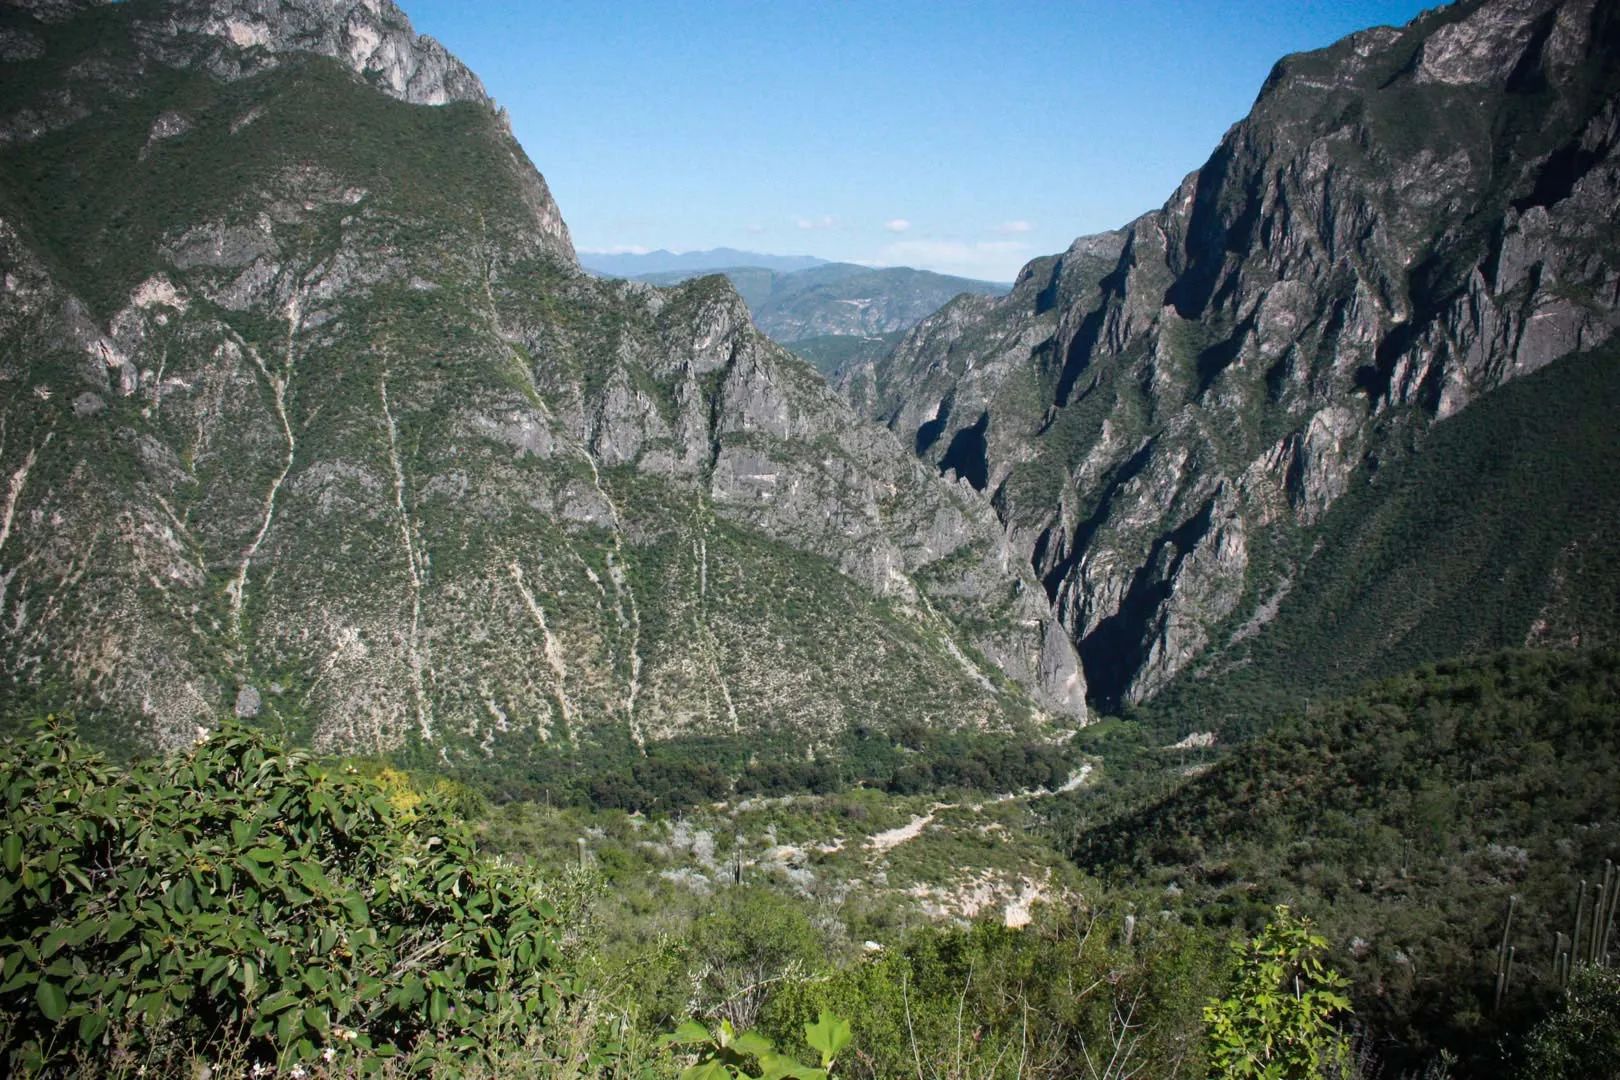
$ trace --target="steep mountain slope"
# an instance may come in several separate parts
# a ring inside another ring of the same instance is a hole
[[[1310,533],[1312,548],[1272,623],[1240,629],[1156,700],[1168,711],[1245,720],[1411,667],[1509,644],[1566,647],[1620,640],[1620,595],[1614,573],[1620,562],[1620,482],[1613,465],[1620,457],[1620,340],[1597,350],[1562,360],[1490,393],[1447,422],[1408,433],[1413,442],[1383,455],[1386,463],[1351,486]]]
[[[812,370],[757,334],[737,293],[714,277],[668,291],[581,274],[556,204],[474,78],[389,3],[243,0],[12,1],[0,7],[0,270],[0,674],[12,709],[66,707],[138,742],[187,740],[223,708],[281,723],[322,743],[389,750],[409,743],[444,761],[628,755],[650,739],[744,736],[801,760],[853,725],[1008,726],[1084,720],[1084,690],[1073,649],[985,507],[917,462],[888,432],[857,419]]]
[[[1064,254],[1031,262],[1007,299],[962,298],[920,326],[888,358],[849,372],[841,385],[851,401],[913,443],[922,459],[976,487],[996,509],[1012,548],[1030,561],[1082,656],[1094,701],[1110,707],[1151,697],[1201,654],[1257,632],[1276,616],[1314,547],[1315,529],[1360,476],[1406,451],[1423,430],[1506,382],[1609,339],[1620,319],[1620,59],[1620,13],[1594,0],[1466,0],[1425,14],[1403,29],[1379,28],[1277,64],[1250,113],[1163,207],[1117,232],[1078,239]],[[1522,585],[1558,609],[1556,572]],[[1490,644],[1529,634],[1529,622],[1499,628]]]
[[[960,294],[998,296],[1008,291],[1005,286],[905,267],[874,268],[845,263],[832,263],[785,273],[760,267],[745,266],[718,270],[732,282],[747,303],[756,326],[778,342],[792,346],[803,339],[827,336],[873,337],[910,329]],[[698,276],[698,272],[672,271],[639,276],[639,280],[663,286]]]

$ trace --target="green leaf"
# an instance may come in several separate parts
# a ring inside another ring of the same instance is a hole
[[[363,925],[369,922],[369,912],[363,899],[356,894],[350,893],[343,898],[342,904],[351,922],[359,925]]]
[[[78,1028],[81,1041],[88,1044],[93,1042],[105,1031],[108,1022],[105,1013],[98,1011],[92,1011],[81,1015]]]
[[[823,1008],[820,1013],[816,1024],[805,1024],[805,1037],[810,1046],[820,1052],[823,1068],[829,1066],[833,1060],[852,1040],[852,1030],[848,1021]]]
[[[62,988],[51,982],[41,981],[36,990],[36,1001],[47,1020],[57,1022],[63,1017],[67,1008],[67,998]]]
[[[788,1056],[775,1053],[760,1055],[762,1071],[761,1080],[785,1080],[790,1077],[796,1080],[826,1080],[828,1073],[826,1069],[809,1067]]]
[[[258,1007],[261,1014],[266,1015],[272,1015],[297,1003],[298,997],[289,990],[278,990],[265,997]]]
[[[732,1049],[738,1052],[755,1056],[770,1053],[774,1048],[770,1040],[756,1033],[750,1031],[737,1036],[730,1044]]]
[[[315,893],[325,893],[331,891],[331,885],[319,866],[311,862],[301,861],[293,864],[293,869],[306,888]]]
[[[732,1080],[734,1073],[718,1061],[708,1061],[686,1068],[680,1075],[680,1080]]]
[[[15,872],[21,864],[23,849],[22,837],[14,832],[8,834],[0,844],[0,848],[3,852],[4,865],[7,872]]]
[[[695,1021],[687,1021],[677,1027],[676,1031],[663,1035],[660,1041],[665,1045],[682,1045],[711,1043],[715,1040],[707,1028]]]

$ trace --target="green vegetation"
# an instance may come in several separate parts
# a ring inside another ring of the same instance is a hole
[[[779,1080],[790,1077],[800,1080],[827,1080],[838,1053],[848,1045],[852,1037],[849,1023],[824,1010],[815,1023],[804,1025],[805,1041],[820,1054],[820,1068],[810,1068],[776,1051],[771,1040],[752,1032],[737,1033],[729,1021],[722,1019],[713,1031],[694,1021],[688,1021],[663,1040],[669,1045],[696,1047],[697,1062],[681,1072],[681,1080]]]
[[[847,1075],[877,1078],[920,1075],[953,1078],[1104,1076],[1205,1077],[1201,1007],[1216,988],[1218,943],[1212,936],[1174,921],[1136,918],[1118,901],[1106,907],[1084,905],[1047,911],[1031,926],[1018,931],[982,922],[966,930],[917,931],[872,959],[813,980],[789,984],[768,1005],[760,1027],[767,1032],[788,1030],[830,1004],[852,1017],[856,1038],[846,1061]]]
[[[1171,892],[1171,908],[1213,926],[1256,924],[1274,903],[1285,902],[1319,920],[1352,982],[1357,1015],[1388,1041],[1388,1057],[1411,1066],[1445,1049],[1485,1075],[1499,1038],[1514,1042],[1557,996],[1561,953],[1568,953],[1590,893],[1620,850],[1620,652],[1514,653],[1434,665],[1338,701],[1319,704],[1204,772],[1178,782],[1148,779],[1144,759],[1175,757],[1135,744],[1138,781],[1109,791],[1111,805],[1095,806],[1075,848],[1078,861],[1116,881]],[[1498,1003],[1497,985],[1508,949],[1514,950],[1511,976]],[[1589,914],[1580,930],[1589,948],[1593,939]],[[1134,761],[1122,746],[1116,768]]]
[[[1613,1052],[1596,899],[1575,908],[1575,877],[1615,888],[1601,861],[1620,849],[1612,794],[1619,788],[1620,653],[1519,653],[1434,666],[1317,708],[1212,766],[1160,748],[1166,735],[1135,721],[1111,721],[1081,734],[1073,754],[1100,755],[1102,782],[1061,795],[959,806],[869,789],[640,813],[485,802],[462,784],[362,763],[326,765],[230,726],[187,751],[114,769],[55,728],[5,746],[7,982],[0,994],[12,1063],[65,1075],[163,1059],[320,1066],[327,1051],[361,1067],[485,1075],[812,1076],[826,1009],[850,1022],[837,1076],[1297,1078],[1452,1064],[1459,1077],[1575,1076]],[[1002,925],[1000,904],[930,908],[947,895],[1044,880],[1020,929]],[[1042,845],[1065,835],[1105,882],[1078,876]],[[1359,1048],[1351,1061],[1346,1016],[1353,1001]]]
[[[1085,905],[1042,912],[1029,933],[993,927],[904,930],[872,960],[859,950],[830,949],[821,905],[772,887],[728,888],[673,932],[606,926],[598,874],[476,854],[474,835],[447,807],[466,793],[430,778],[323,764],[301,752],[283,752],[247,730],[228,725],[189,749],[116,770],[55,727],[4,745],[0,785],[6,794],[4,983],[0,1006],[8,1068],[27,1075],[263,1075],[673,1075],[823,1076],[837,1057],[840,1075],[893,1076],[892,1063],[925,1059],[960,1076],[1066,1076],[1069,1053],[1102,1052],[1173,1064],[1171,1075],[1196,1076],[1197,1004],[1211,987],[1213,940],[1174,924],[1136,926],[1134,917]],[[670,1029],[691,1057],[657,1054],[651,1033]],[[633,894],[646,887],[621,876],[614,891]],[[800,1064],[806,1046],[820,1066]]]
[[[794,339],[789,346],[791,351],[808,362],[829,379],[843,371],[880,358],[893,349],[905,336],[905,330],[867,335],[843,334],[818,335]]]
[[[109,1070],[227,1046],[244,1062],[284,1067],[358,1057],[375,1064],[398,1058],[410,1072],[486,1054],[559,1020],[567,978],[559,963],[556,913],[530,872],[477,860],[468,831],[432,799],[397,810],[382,789],[296,753],[282,752],[248,731],[226,727],[187,752],[116,770],[55,727],[0,750],[0,788],[5,794],[3,871],[0,882],[0,950],[5,958],[0,1010],[6,1028],[6,1069],[14,1075],[98,1062]]]
[[[1576,973],[1568,990],[1551,1013],[1530,1032],[1524,1052],[1523,1080],[1598,1080],[1613,1076],[1616,1063],[1620,1061],[1620,972],[1586,965]]]
[[[887,731],[862,724],[843,734],[817,759],[805,760],[801,743],[787,736],[679,738],[651,745],[640,756],[623,750],[586,761],[531,757],[527,777],[501,782],[490,766],[478,761],[463,774],[469,783],[498,791],[502,796],[631,811],[666,812],[734,797],[824,794],[866,786],[900,795],[956,791],[990,794],[1061,786],[1081,763],[1069,746],[970,732],[934,731],[912,722]]]
[[[1343,1074],[1350,1060],[1348,1040],[1334,1022],[1350,1005],[1341,992],[1349,982],[1323,963],[1328,941],[1313,932],[1309,922],[1293,916],[1286,906],[1278,906],[1273,921],[1252,941],[1234,943],[1235,958],[1231,993],[1206,1008],[1212,1069],[1223,1080],[1312,1080],[1327,1070]]]

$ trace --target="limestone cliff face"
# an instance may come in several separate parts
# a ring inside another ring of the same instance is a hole
[[[890,432],[858,417],[812,370],[755,332],[736,293],[715,278],[666,289],[583,276],[551,196],[473,77],[386,3],[33,3],[0,8],[10,52],[0,104],[0,697],[19,706],[140,720],[140,739],[182,741],[225,709],[282,723],[325,745],[389,748],[413,741],[448,760],[518,760],[538,751],[606,757],[672,736],[751,736],[801,755],[825,751],[847,728],[901,723],[1052,731],[1087,717],[1079,660],[1026,561],[1009,553],[993,511],[965,486],[940,478]]]
[[[164,6],[160,17],[138,21],[133,30],[143,53],[175,66],[201,66],[222,80],[240,79],[273,68],[284,54],[313,54],[335,58],[388,95],[413,104],[442,105],[456,100],[492,104],[478,78],[431,37],[416,35],[404,13],[390,0],[188,0]]]
[[[1064,254],[1031,262],[1006,300],[962,299],[923,324],[887,358],[846,375],[841,389],[944,473],[968,478],[997,511],[1012,549],[1033,566],[1083,659],[1094,697],[1108,704],[1145,699],[1235,628],[1265,621],[1304,554],[1286,554],[1402,431],[1446,418],[1506,381],[1608,340],[1620,322],[1620,251],[1611,224],[1620,208],[1620,15],[1597,0],[1494,0],[1451,4],[1398,29],[1376,28],[1278,64],[1251,111],[1162,207],[1117,232],[1078,239]]]

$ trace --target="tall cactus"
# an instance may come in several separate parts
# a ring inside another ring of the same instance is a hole
[[[1620,908],[1620,870],[1606,876],[1608,881],[1608,892],[1607,915],[1603,918],[1596,959],[1599,966],[1607,966],[1617,909]],[[1606,867],[1614,871],[1612,862],[1606,862]]]
[[[1518,899],[1517,895],[1511,895],[1502,937],[1499,947],[1493,1010],[1500,1011],[1502,1000],[1506,992],[1512,953],[1509,944],[1509,939],[1515,910]]]

